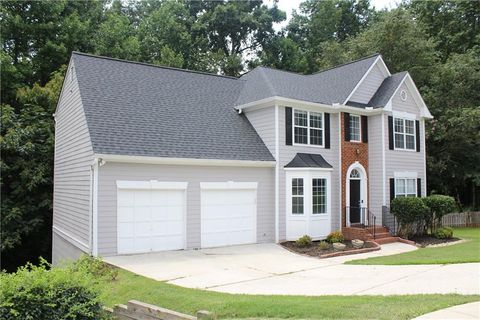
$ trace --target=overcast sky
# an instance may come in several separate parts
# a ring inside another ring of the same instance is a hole
[[[286,25],[291,17],[291,13],[293,9],[298,9],[299,5],[303,0],[279,0],[278,5],[279,8],[287,13],[287,19],[288,20],[275,27],[277,28],[274,29],[279,30]],[[371,5],[378,9],[382,9],[385,8],[390,9],[396,7],[400,0],[370,0]],[[273,1],[271,0],[266,1],[273,3]]]

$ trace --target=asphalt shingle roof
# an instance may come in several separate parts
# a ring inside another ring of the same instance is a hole
[[[258,67],[241,77],[242,80],[246,80],[242,90],[235,104],[237,106],[269,97],[276,96],[313,102],[329,104],[336,103],[343,103],[364,75],[379,56],[378,54],[358,60],[310,75],[304,75],[263,67]]]
[[[310,75],[304,75],[263,67],[258,67],[239,78],[158,66],[79,53],[73,53],[72,57],[94,152],[102,154],[109,154],[182,158],[234,160],[274,161],[273,157],[246,117],[237,113],[233,107],[274,96],[328,104],[343,103],[378,57],[378,54]],[[383,106],[398,86],[405,73],[387,77],[368,105],[353,105],[364,108],[371,105],[377,107]]]
[[[95,153],[161,157],[238,160],[273,161],[273,157],[246,117],[237,113],[232,106],[242,87],[243,82],[233,78],[161,67],[75,53],[73,59],[93,148]]]
[[[283,167],[288,168],[333,168],[321,155],[317,154],[297,153],[293,159],[286,165]]]

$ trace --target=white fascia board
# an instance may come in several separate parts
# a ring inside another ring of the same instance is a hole
[[[109,162],[132,163],[153,164],[176,165],[212,166],[222,166],[245,167],[274,167],[276,162],[274,161],[260,161],[238,160],[203,159],[185,158],[175,158],[140,156],[119,155],[101,154],[95,154],[95,157],[100,158],[105,161]]]
[[[234,190],[245,189],[257,189],[259,183],[255,182],[240,182],[228,181],[226,182],[201,182],[200,184],[200,188],[203,189],[223,190],[226,189]]]
[[[293,99],[276,96],[273,97],[257,101],[247,104],[235,107],[239,111],[246,112],[256,110],[267,107],[274,107],[275,105],[282,106],[287,106],[299,109],[313,111],[322,111],[330,113],[334,113],[347,112],[353,113],[361,115],[375,115],[383,113],[383,108],[370,109],[366,109],[358,108],[340,104],[325,104],[313,102],[303,100]]]
[[[189,184],[187,182],[159,181],[155,180],[145,181],[131,181],[117,180],[116,183],[118,189],[124,189],[147,190],[153,190],[151,189],[160,190],[185,190]]]
[[[343,103],[343,105],[345,105],[365,80],[370,73],[373,68],[379,63],[380,66],[386,78],[387,77],[391,76],[391,74],[389,71],[380,55],[379,55],[372,64],[362,77],[354,88],[348,96]]]

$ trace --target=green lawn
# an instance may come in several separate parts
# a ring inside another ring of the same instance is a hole
[[[266,318],[323,319],[409,319],[422,314],[451,306],[480,300],[480,296],[446,295],[377,296],[327,296],[317,297],[283,296],[234,295],[184,288],[140,276],[124,270],[119,270],[118,278],[114,281],[105,282],[102,300],[105,305],[110,306],[119,303],[125,303],[129,300],[134,299],[185,313],[192,314],[201,309],[212,311],[220,318]]]
[[[480,228],[456,228],[454,231],[454,236],[469,241],[462,243],[445,247],[429,248],[422,248],[418,250],[406,253],[388,256],[354,260],[346,262],[348,264],[381,265],[397,265],[420,264],[450,264],[457,263],[480,262]]]

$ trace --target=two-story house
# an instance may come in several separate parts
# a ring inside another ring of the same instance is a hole
[[[409,74],[405,72],[391,74],[379,54],[307,76],[260,66],[238,78],[125,61],[74,52],[70,61],[55,115],[56,131],[54,188],[53,261],[76,257],[83,252],[99,256],[294,240],[306,233],[315,239],[324,239],[331,231],[341,230],[353,238],[366,226],[384,226],[382,219],[392,197],[426,195],[425,146],[425,122],[431,115]]]

